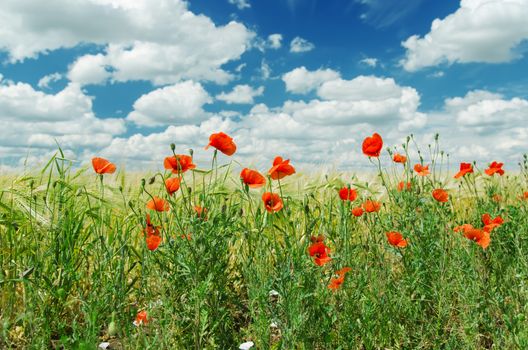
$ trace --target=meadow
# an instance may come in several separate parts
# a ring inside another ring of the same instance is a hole
[[[270,169],[241,169],[235,166],[236,146],[230,137],[222,133],[211,135],[208,150],[194,150],[211,154],[211,164],[196,166],[190,153],[168,144],[163,171],[143,177],[129,175],[106,159],[94,157],[92,167],[76,168],[60,151],[41,169],[0,177],[0,349],[187,349],[257,349],[528,349],[528,157],[506,170],[492,158],[487,164],[461,163],[459,172],[450,170],[448,156],[440,150],[438,139],[424,152],[417,151],[412,136],[402,145],[385,145],[378,134],[366,137],[361,149],[372,165],[368,180],[350,173],[298,174],[293,163],[279,157],[269,160]],[[230,157],[226,163],[219,162],[218,151]]]

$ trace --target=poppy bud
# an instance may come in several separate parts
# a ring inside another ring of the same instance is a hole
[[[121,186],[119,186],[118,189],[121,194],[123,191],[123,187]]]
[[[193,149],[189,149],[189,153],[192,158],[193,156],[194,150]]]
[[[192,189],[193,188],[189,187],[186,189],[188,190],[188,194],[191,195],[192,193]]]
[[[439,137],[439,133],[436,133],[434,136],[435,141],[438,141]]]
[[[144,188],[145,186],[145,184],[146,182],[144,178],[142,179],[141,180],[141,188]]]
[[[130,201],[129,200],[128,205],[131,209],[135,209],[134,208],[132,201]]]
[[[156,180],[155,176],[154,176],[150,178],[149,181],[149,185],[151,185],[155,183],[155,178]]]
[[[174,152],[176,147],[175,144],[176,143],[171,143],[170,146],[171,150]]]
[[[30,184],[30,189],[33,189],[34,187],[34,181],[35,180],[31,179],[30,183],[29,186]]]

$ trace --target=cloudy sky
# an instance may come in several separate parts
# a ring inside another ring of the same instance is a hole
[[[411,132],[424,148],[438,131],[442,145],[454,161],[505,161],[512,169],[528,148],[528,0],[456,0],[436,1],[412,0],[111,0],[2,0],[0,15],[0,164],[4,167],[16,167],[45,161],[60,146],[81,165],[95,155],[102,156],[130,169],[158,168],[174,141],[180,154],[193,147],[197,162],[205,165],[212,152],[203,150],[211,132],[223,131],[233,136],[238,146],[237,162],[263,166],[280,154],[302,167],[325,164],[349,170],[367,164],[360,152],[363,137],[379,131],[387,145],[399,145]]]

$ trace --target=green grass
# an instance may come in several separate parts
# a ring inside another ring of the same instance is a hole
[[[528,188],[526,159],[517,173],[491,178],[478,171],[455,182],[436,152],[432,156],[434,172],[425,178],[415,176],[411,168],[394,164],[379,173],[374,161],[371,180],[361,181],[352,174],[296,175],[266,184],[266,189],[246,189],[229,165],[185,173],[183,186],[172,198],[166,194],[163,182],[171,173],[155,173],[142,181],[140,176],[120,172],[100,178],[90,169],[71,169],[71,162],[56,155],[43,170],[0,178],[0,348],[51,349],[95,349],[101,341],[108,340],[114,349],[235,349],[245,340],[254,340],[256,349],[528,349],[528,202],[519,198]],[[504,217],[505,223],[491,233],[491,245],[485,250],[452,229],[466,222],[480,228],[483,213]],[[156,251],[147,250],[143,233],[148,202],[155,195],[170,201],[170,212],[151,212],[152,222],[161,228],[163,241]],[[320,268],[308,254],[311,236],[323,235],[333,261]],[[260,198],[271,187],[284,198],[284,209],[276,213],[267,213]],[[381,211],[356,218],[349,211],[369,197],[383,203]],[[326,288],[334,272],[346,265],[352,269],[338,291]],[[384,232],[400,231],[410,244],[401,250],[389,245]],[[354,203],[340,201],[337,191],[347,184],[358,190],[358,198]],[[432,189],[446,187],[450,195],[449,203],[437,203],[431,196]],[[139,310],[147,310],[149,323],[137,327],[132,324]],[[404,179],[413,183],[411,191],[397,192],[395,184]],[[199,218],[193,211],[194,204],[207,208],[207,219]],[[492,200],[495,194],[502,196],[500,201]],[[190,240],[181,237],[190,233]]]

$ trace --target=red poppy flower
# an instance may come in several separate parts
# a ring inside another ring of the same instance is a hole
[[[379,211],[381,207],[381,203],[374,201],[368,200],[363,203],[363,210],[364,208],[365,212],[370,213]]]
[[[460,232],[461,231],[465,233],[475,228],[470,224],[464,224],[462,225],[457,226],[453,229],[455,233],[456,232]]]
[[[174,195],[172,194],[179,190],[180,186],[180,178],[167,178],[169,179],[165,180],[165,186],[167,191],[169,195]]]
[[[245,168],[241,171],[240,176],[243,182],[251,188],[256,188],[261,187],[265,185],[266,181],[265,177],[258,172],[259,171],[248,169],[249,168]]]
[[[214,133],[210,136],[209,140],[209,144],[204,148],[207,149],[211,146],[217,149],[221,152],[229,156],[233,155],[237,149],[236,145],[233,141],[233,138],[222,132]]]
[[[397,163],[406,163],[407,159],[408,158],[404,155],[403,155],[396,153],[393,157],[393,161]]]
[[[333,259],[327,255],[330,253],[330,248],[326,246],[323,242],[316,242],[311,245],[308,250],[311,257],[315,258],[314,259],[315,264],[319,266],[323,266],[324,265],[332,260]]]
[[[156,235],[159,236],[160,234],[160,230],[159,232],[160,226],[154,226],[151,221],[150,216],[148,213],[146,216],[146,227],[144,230],[145,237],[146,236]]]
[[[283,202],[279,195],[274,193],[269,192],[265,192],[262,197],[265,207],[268,212],[276,212],[280,211],[283,207]]]
[[[495,161],[493,161],[490,165],[488,169],[485,170],[485,173],[490,176],[492,176],[496,173],[500,175],[500,176],[504,175],[505,171],[501,168],[503,167],[503,163],[499,163]]]
[[[392,232],[386,232],[386,234],[389,244],[390,244],[395,247],[403,248],[407,246],[407,240],[404,239],[401,233],[394,231],[390,231]]]
[[[449,196],[447,192],[443,189],[436,189],[432,191],[432,194],[433,198],[439,202],[443,202],[444,203],[448,201],[449,200]]]
[[[407,191],[410,191],[411,189],[411,182],[407,182],[405,185],[405,182],[402,181],[398,183],[397,190],[400,192],[404,190],[406,188]]]
[[[146,237],[146,241],[147,247],[150,251],[153,251],[157,249],[160,244],[162,240],[161,236],[155,235],[151,235]]]
[[[460,168],[459,172],[453,177],[457,179],[464,176],[469,173],[474,173],[472,165],[469,163],[462,163],[460,164]]]
[[[146,207],[149,209],[159,211],[157,212],[168,211],[170,207],[168,202],[158,197],[153,197],[153,199],[148,202]]]
[[[528,191],[524,192],[522,197],[524,200],[528,200]]]
[[[429,165],[425,166],[424,166],[420,164],[416,164],[414,167],[414,171],[420,176],[425,176],[430,174],[429,167]]]
[[[194,208],[193,208],[197,216],[197,217],[202,218],[205,220],[206,220],[207,212],[207,208],[203,208],[203,207],[196,205],[198,206],[194,206]]]
[[[142,310],[137,313],[134,323],[134,325],[138,326],[142,324],[148,324],[149,321],[147,316],[147,312],[143,310]]]
[[[356,216],[354,217],[359,217],[363,215],[364,212],[362,208],[360,207],[356,207],[351,210],[352,215]]]
[[[346,273],[350,271],[351,269],[350,267],[346,267],[339,270],[334,273],[339,277],[332,277],[328,286],[329,289],[336,290],[343,284],[345,277]]]
[[[379,157],[381,150],[383,146],[383,141],[380,135],[376,133],[375,133],[370,137],[366,137],[363,142],[362,145],[362,150],[364,154],[370,157]]]
[[[341,200],[346,201],[346,200],[350,201],[354,201],[357,197],[357,193],[355,189],[350,189],[346,187],[343,187],[343,188],[339,190],[339,196]]]
[[[164,165],[165,169],[170,169],[174,173],[183,173],[191,169],[195,169],[197,165],[193,164],[192,156],[186,155],[175,155],[177,156],[166,157],[164,161]]]
[[[465,237],[476,242],[476,243],[484,249],[485,249],[489,246],[490,242],[490,233],[484,230],[480,229],[473,228],[465,231]]]
[[[484,230],[488,232],[490,232],[499,227],[504,223],[504,221],[501,216],[498,216],[493,219],[492,220],[490,214],[487,213],[482,215],[482,221],[485,226],[484,225]]]
[[[295,173],[295,168],[289,164],[290,160],[283,160],[283,158],[279,156],[278,156],[273,160],[273,165],[268,172],[268,173],[272,179],[276,180],[278,179],[282,179],[283,177],[291,175]]]
[[[116,171],[116,166],[114,164],[103,158],[98,157],[94,157],[93,159],[92,157],[92,164],[94,171],[98,174],[112,174]]]

